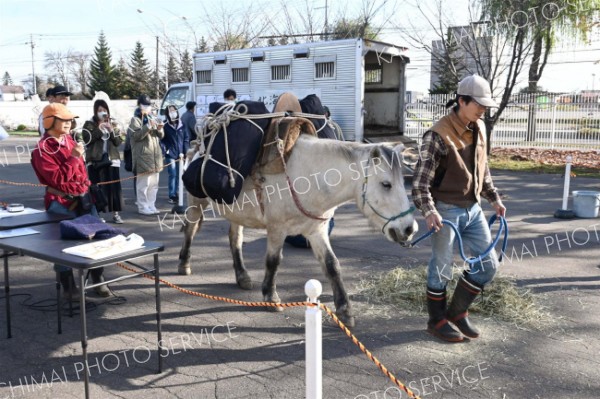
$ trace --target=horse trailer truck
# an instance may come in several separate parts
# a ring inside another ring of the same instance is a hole
[[[248,100],[263,101],[271,111],[277,98],[282,92],[292,92],[300,99],[315,93],[330,110],[332,119],[340,125],[346,140],[361,141],[366,138],[402,135],[404,131],[405,85],[405,71],[410,59],[406,56],[407,48],[376,41],[361,39],[338,40],[193,54],[193,81],[171,85],[161,105],[160,112],[163,116],[166,105],[175,105],[181,113],[185,112],[185,102],[193,101],[197,102],[196,117],[200,118],[207,112],[210,102],[224,102],[223,92],[230,88],[237,92],[237,101]]]

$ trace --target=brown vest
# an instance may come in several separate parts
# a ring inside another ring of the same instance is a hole
[[[430,190],[434,200],[452,204],[462,207],[468,207],[479,201],[487,162],[486,147],[486,132],[484,123],[480,120],[469,125],[472,130],[464,126],[454,110],[436,123],[430,130],[441,136],[447,148],[447,155],[441,158]],[[477,147],[474,152],[473,141],[474,134],[478,134]]]

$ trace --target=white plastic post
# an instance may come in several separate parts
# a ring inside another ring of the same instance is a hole
[[[567,156],[566,158],[566,162],[565,177],[563,195],[562,210],[567,210],[569,192],[570,180],[570,175],[572,158],[571,156]]]
[[[184,166],[184,156],[183,154],[179,154],[179,170],[178,177],[179,181],[178,190],[178,205],[179,207],[183,207],[183,183],[182,178]]]
[[[311,307],[307,307],[305,315],[306,347],[305,365],[306,369],[306,399],[322,399],[322,313],[320,307],[315,306]],[[318,298],[322,292],[322,285],[318,280],[312,279],[305,284],[305,292],[308,297],[307,301],[313,303],[319,303]]]

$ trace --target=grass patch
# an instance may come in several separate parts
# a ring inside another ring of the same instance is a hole
[[[566,168],[562,165],[543,164],[535,161],[512,160],[512,159],[494,155],[489,158],[489,166],[491,169],[504,170],[533,173],[556,174],[564,174]],[[600,169],[596,169],[580,167],[571,167],[571,173],[581,177],[585,177],[600,178]]]
[[[545,311],[544,307],[538,304],[536,298],[529,290],[517,287],[513,278],[502,276],[497,276],[484,292],[483,296],[478,297],[469,311],[493,318],[513,323],[518,327],[525,328],[539,329],[553,322],[555,318]],[[389,306],[397,310],[409,310],[409,313],[426,314],[426,267],[422,266],[410,269],[399,267],[377,276],[361,280],[358,287],[359,294],[367,299],[368,303]],[[448,287],[448,295],[450,299],[457,282],[453,280]],[[456,268],[454,276],[459,276],[461,271]]]
[[[39,132],[35,131],[10,131],[7,133],[11,136],[39,136]]]

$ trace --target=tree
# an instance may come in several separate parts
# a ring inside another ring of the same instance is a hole
[[[90,77],[90,64],[91,54],[79,52],[72,52],[67,59],[69,63],[67,67],[76,84],[80,87],[81,93],[84,97],[91,99],[93,96],[88,92]]]
[[[457,75],[458,80],[466,75],[477,74],[488,80],[494,97],[502,96],[497,109],[487,109],[484,117],[488,138],[487,142],[489,151],[491,147],[491,134],[496,123],[508,105],[531,48],[524,39],[525,33],[524,29],[515,29],[512,35],[495,35],[488,21],[482,21],[471,22],[467,25],[458,26],[447,19],[445,10],[449,7],[444,0],[436,0],[436,10],[427,9],[425,5],[417,4],[417,9],[430,27],[437,39],[434,43],[440,43],[434,48],[432,40],[420,29],[412,25],[412,21],[408,21],[408,27],[399,27],[412,46],[427,51],[431,56],[433,62],[444,64],[453,71],[459,71],[462,63],[464,67],[463,76]],[[478,10],[479,3],[475,0],[468,8],[471,21],[474,14],[481,14]],[[452,53],[456,55],[459,60],[453,60]],[[453,50],[455,41],[459,49]],[[440,46],[443,51],[437,51]]]
[[[371,25],[369,19],[360,18],[350,19],[350,20],[343,18],[337,21],[334,25],[331,35],[333,39],[358,38],[362,38],[372,40],[377,40],[377,33]]]
[[[13,82],[11,77],[7,70],[3,77],[3,85],[13,85]]]
[[[167,69],[166,74],[167,82],[167,86],[180,82],[181,74],[178,66],[173,55],[174,54],[169,54],[168,57]]]
[[[97,44],[94,50],[94,55],[91,62],[90,69],[89,87],[92,95],[101,90],[111,97],[114,97],[115,91],[114,69],[112,65],[112,56],[104,34],[101,30]]]
[[[151,70],[148,62],[144,56],[144,50],[141,42],[137,41],[135,48],[132,53],[129,65],[129,83],[131,91],[130,90],[131,95],[136,97],[142,94],[149,94],[151,91],[151,87],[149,84],[151,74]]]
[[[132,89],[130,83],[131,79],[128,67],[123,57],[121,57],[114,71],[115,82],[114,93],[114,98],[118,99],[127,98],[134,98],[134,94],[132,93]]]
[[[432,45],[432,50],[438,54],[432,56],[432,70],[435,74],[432,79],[432,89],[429,90],[431,94],[451,94],[456,92],[460,79],[466,68],[464,64],[460,59],[459,45],[452,31],[449,28],[446,38],[446,47],[444,47],[442,42],[438,40],[437,45]],[[438,79],[434,84],[434,76]]]
[[[52,72],[52,74],[60,84],[64,86],[69,90],[71,90],[70,78],[70,74],[68,66],[69,64],[69,60],[73,51],[74,50],[70,49],[65,52],[59,51],[61,50],[46,52],[45,55],[45,67]]]
[[[180,82],[189,82],[193,80],[193,62],[189,53],[186,49],[181,56],[179,68],[180,72],[179,79]]]
[[[202,36],[195,49],[193,50],[197,53],[205,53],[209,51],[209,47],[207,41],[206,41],[204,36]]]
[[[543,0],[480,0],[482,9],[482,17],[492,21],[492,27],[495,33],[506,36],[514,35],[515,31],[521,32],[523,44],[532,48],[528,58],[529,63],[528,74],[528,92],[533,93],[537,91],[538,83],[548,62],[548,58],[555,46],[559,35],[573,39],[586,39],[593,26],[593,19],[597,14],[600,7],[600,0],[554,0],[550,2]],[[527,141],[535,141],[536,137],[535,112],[535,102],[529,106]]]

